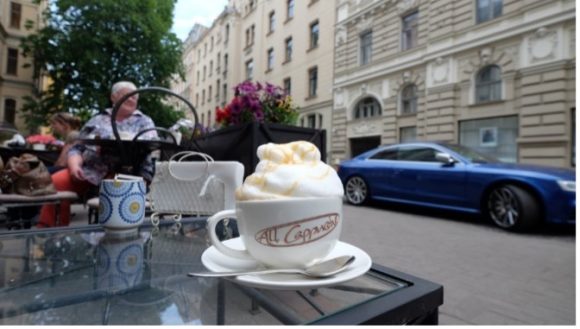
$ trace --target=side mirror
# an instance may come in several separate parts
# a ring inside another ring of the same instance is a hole
[[[438,152],[435,156],[436,160],[446,165],[452,165],[457,162],[450,154],[446,153]]]

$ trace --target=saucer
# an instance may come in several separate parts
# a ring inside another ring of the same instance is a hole
[[[248,275],[238,276],[230,279],[238,283],[248,286],[260,288],[294,290],[298,289],[315,288],[333,285],[347,281],[358,277],[366,273],[371,267],[372,261],[369,255],[364,251],[354,246],[344,242],[338,241],[334,249],[324,259],[328,259],[344,255],[355,255],[355,260],[346,270],[328,278],[311,278],[298,274],[278,274]],[[260,266],[256,261],[233,258],[223,254],[212,245],[202,253],[201,260],[203,265],[212,272],[218,272],[252,270]],[[222,242],[228,246],[237,249],[242,249],[243,243],[239,237]]]

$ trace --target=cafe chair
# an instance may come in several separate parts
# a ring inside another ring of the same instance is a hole
[[[60,191],[55,194],[36,196],[26,196],[18,194],[0,194],[0,204],[5,208],[14,208],[23,207],[40,206],[48,204],[55,204],[55,217],[57,220],[57,227],[60,223],[58,213],[60,208],[59,206],[62,201],[73,201],[78,199],[78,195],[74,192],[70,191]],[[8,228],[29,227],[34,223],[31,223],[31,218],[24,218],[21,212],[18,212],[18,218],[9,218],[6,223]]]

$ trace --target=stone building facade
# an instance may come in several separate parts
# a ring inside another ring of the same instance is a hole
[[[34,24],[34,28],[37,29],[42,25],[41,16],[42,10],[45,8],[46,2],[42,1],[40,5],[36,4],[31,0],[2,0],[0,3],[0,121],[11,123],[24,132],[25,126],[24,119],[19,114],[23,101],[23,96],[33,96],[33,92],[35,88],[41,89],[40,81],[34,79],[32,67],[22,67],[26,63],[30,64],[30,60],[23,57],[20,47],[21,39],[32,33],[24,27],[28,20]]]
[[[375,146],[413,140],[440,141],[463,144],[506,161],[571,167],[575,165],[575,1],[569,0],[337,0],[337,21],[335,30],[334,97],[331,136],[331,158],[334,163],[353,156]]]
[[[305,0],[230,0],[226,9],[213,23],[211,27],[188,49],[194,56],[192,67],[193,78],[191,99],[204,126],[214,127],[215,123],[215,110],[229,102],[233,96],[233,87],[246,80],[271,83],[286,88],[300,109],[299,125],[327,130],[331,129],[334,44],[335,1]],[[326,149],[330,150],[330,140]],[[226,47],[226,34],[229,41]]]

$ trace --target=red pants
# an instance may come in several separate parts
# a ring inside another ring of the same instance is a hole
[[[79,181],[72,178],[68,169],[64,169],[54,173],[51,177],[54,185],[57,191],[71,191],[75,192],[79,195],[82,195],[86,193],[92,185],[85,181]],[[56,226],[55,209],[55,204],[48,204],[43,206],[42,207],[38,227],[51,227]],[[59,214],[60,218],[59,226],[68,226],[70,222],[70,206],[71,202],[63,200],[60,204]]]

